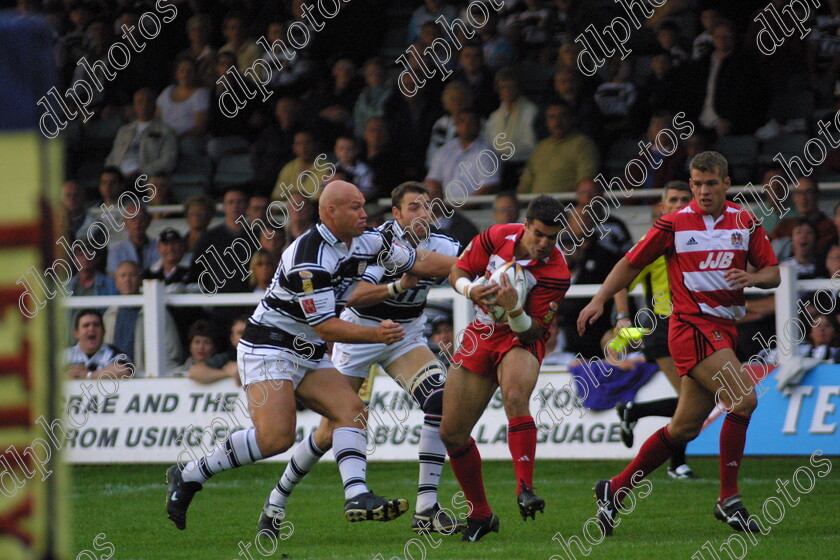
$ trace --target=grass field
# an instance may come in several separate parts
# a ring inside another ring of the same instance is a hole
[[[409,530],[410,513],[390,523],[348,524],[343,518],[343,499],[339,477],[334,463],[319,464],[290,500],[287,519],[294,524],[294,534],[280,543],[273,555],[265,556],[253,546],[258,515],[265,498],[281,472],[282,464],[254,465],[219,475],[210,481],[191,504],[186,532],[177,531],[165,516],[164,466],[80,466],[71,468],[73,480],[71,513],[73,557],[88,549],[79,559],[105,559],[111,551],[102,542],[112,543],[114,560],[229,560],[241,558],[346,559],[479,559],[570,559],[553,537],[559,532],[565,539],[582,534],[584,524],[595,512],[591,488],[595,480],[617,472],[623,461],[538,461],[535,485],[547,502],[546,513],[524,523],[516,509],[512,468],[510,461],[485,462],[484,473],[490,504],[501,520],[500,534],[490,534],[477,543],[465,543],[455,536],[407,545],[415,535]],[[677,482],[666,478],[664,467],[651,475],[652,490],[616,528],[616,535],[592,547],[587,557],[573,546],[575,558],[645,560],[667,559],[728,560],[730,555],[720,548],[734,532],[713,517],[712,510],[717,493],[717,459],[692,458],[690,464],[703,479]],[[813,490],[802,495],[789,484],[788,488],[796,506],[785,505],[784,517],[754,544],[745,538],[746,552],[733,543],[735,557],[763,560],[840,559],[840,460],[832,457],[832,471],[824,477],[816,476]],[[808,457],[748,459],[742,468],[741,490],[752,514],[762,516],[762,503],[776,495],[776,479],[790,480],[797,468],[806,467],[819,476],[826,468],[809,467]],[[417,470],[415,463],[371,463],[367,470],[372,489],[389,497],[408,497],[413,507]],[[451,506],[451,497],[458,489],[447,464],[441,491],[442,502],[457,512],[466,510]],[[770,501],[766,512],[778,519],[779,511]],[[807,488],[808,478],[803,472],[797,481]],[[591,525],[590,536],[593,540],[601,536]],[[241,554],[239,542],[252,545]],[[713,547],[719,558],[712,556],[708,549]]]

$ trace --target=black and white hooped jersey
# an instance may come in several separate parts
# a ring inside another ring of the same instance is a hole
[[[264,297],[251,317],[242,338],[242,345],[252,351],[284,351],[291,360],[312,364],[318,361],[324,354],[326,346],[313,327],[339,315],[369,266],[376,265],[398,276],[411,269],[417,260],[415,250],[390,234],[369,228],[361,235],[353,239],[349,248],[323,224],[319,223],[297,239],[283,252],[280,264]]]
[[[443,282],[445,278],[421,278],[416,287],[394,297],[389,298],[375,305],[357,308],[348,308],[347,312],[377,324],[383,320],[390,319],[399,323],[410,322],[422,316],[430,288]],[[430,233],[428,238],[418,244],[417,249],[429,251],[455,257],[460,254],[460,243],[449,236],[437,233]],[[363,276],[365,281],[375,284],[386,284],[399,279],[403,273],[391,273],[382,266],[374,265],[368,267]],[[404,229],[395,221],[391,219],[377,228],[384,236],[395,239],[404,244],[409,245]]]
[[[102,345],[98,351],[91,356],[86,355],[78,343],[75,346],[65,349],[64,356],[64,362],[66,365],[79,364],[84,364],[91,371],[96,371],[114,363],[124,364],[128,363],[124,353],[114,346],[106,343]]]

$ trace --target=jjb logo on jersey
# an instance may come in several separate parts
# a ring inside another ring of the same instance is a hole
[[[706,259],[698,265],[700,270],[713,269],[725,269],[730,265],[734,257],[735,253],[731,251],[716,252],[714,251],[709,253]]]

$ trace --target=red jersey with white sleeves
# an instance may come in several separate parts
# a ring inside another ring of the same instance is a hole
[[[702,211],[694,199],[690,204],[678,211],[661,217],[648,232],[626,255],[631,265],[637,268],[643,268],[661,255],[666,256],[675,314],[700,314],[735,321],[745,315],[745,301],[742,289],[732,289],[723,276],[728,269],[746,270],[748,262],[758,269],[779,264],[764,230],[751,213],[727,200],[722,215],[716,219]]]
[[[526,313],[541,325],[546,331],[541,339],[543,346],[549,335],[548,329],[554,314],[550,306],[553,301],[559,306],[570,284],[570,274],[564,258],[557,245],[545,260],[517,260],[518,264],[523,267],[530,289],[524,308]],[[456,266],[469,273],[474,277],[484,276],[486,272],[492,273],[506,263],[514,260],[514,249],[517,242],[523,235],[525,226],[521,224],[494,225],[477,236],[472,240],[456,262]],[[479,306],[475,306],[476,312],[476,320],[483,323],[493,323],[493,319]],[[494,326],[496,331],[513,334],[506,322]]]

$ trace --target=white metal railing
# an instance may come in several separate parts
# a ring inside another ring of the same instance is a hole
[[[205,295],[201,294],[167,294],[163,282],[155,280],[143,280],[143,294],[127,296],[72,296],[63,300],[63,306],[69,309],[98,308],[113,306],[138,306],[143,307],[146,377],[156,377],[166,370],[165,361],[165,315],[167,306],[186,307],[217,307],[251,305],[256,306],[262,298],[261,294],[249,293]],[[765,291],[752,288],[746,289],[746,293],[776,294],[776,333],[784,333],[784,324],[796,317],[797,295],[800,290],[835,289],[831,279],[819,280],[797,281],[795,267],[781,266],[782,284],[774,291]],[[453,326],[455,334],[461,332],[471,321],[473,314],[472,306],[465,298],[458,296],[449,286],[430,289],[428,300],[433,301],[451,301],[453,306]],[[601,285],[571,285],[566,297],[571,298],[593,297]],[[637,286],[632,295],[642,294],[641,287]],[[782,358],[790,357],[784,354]]]

